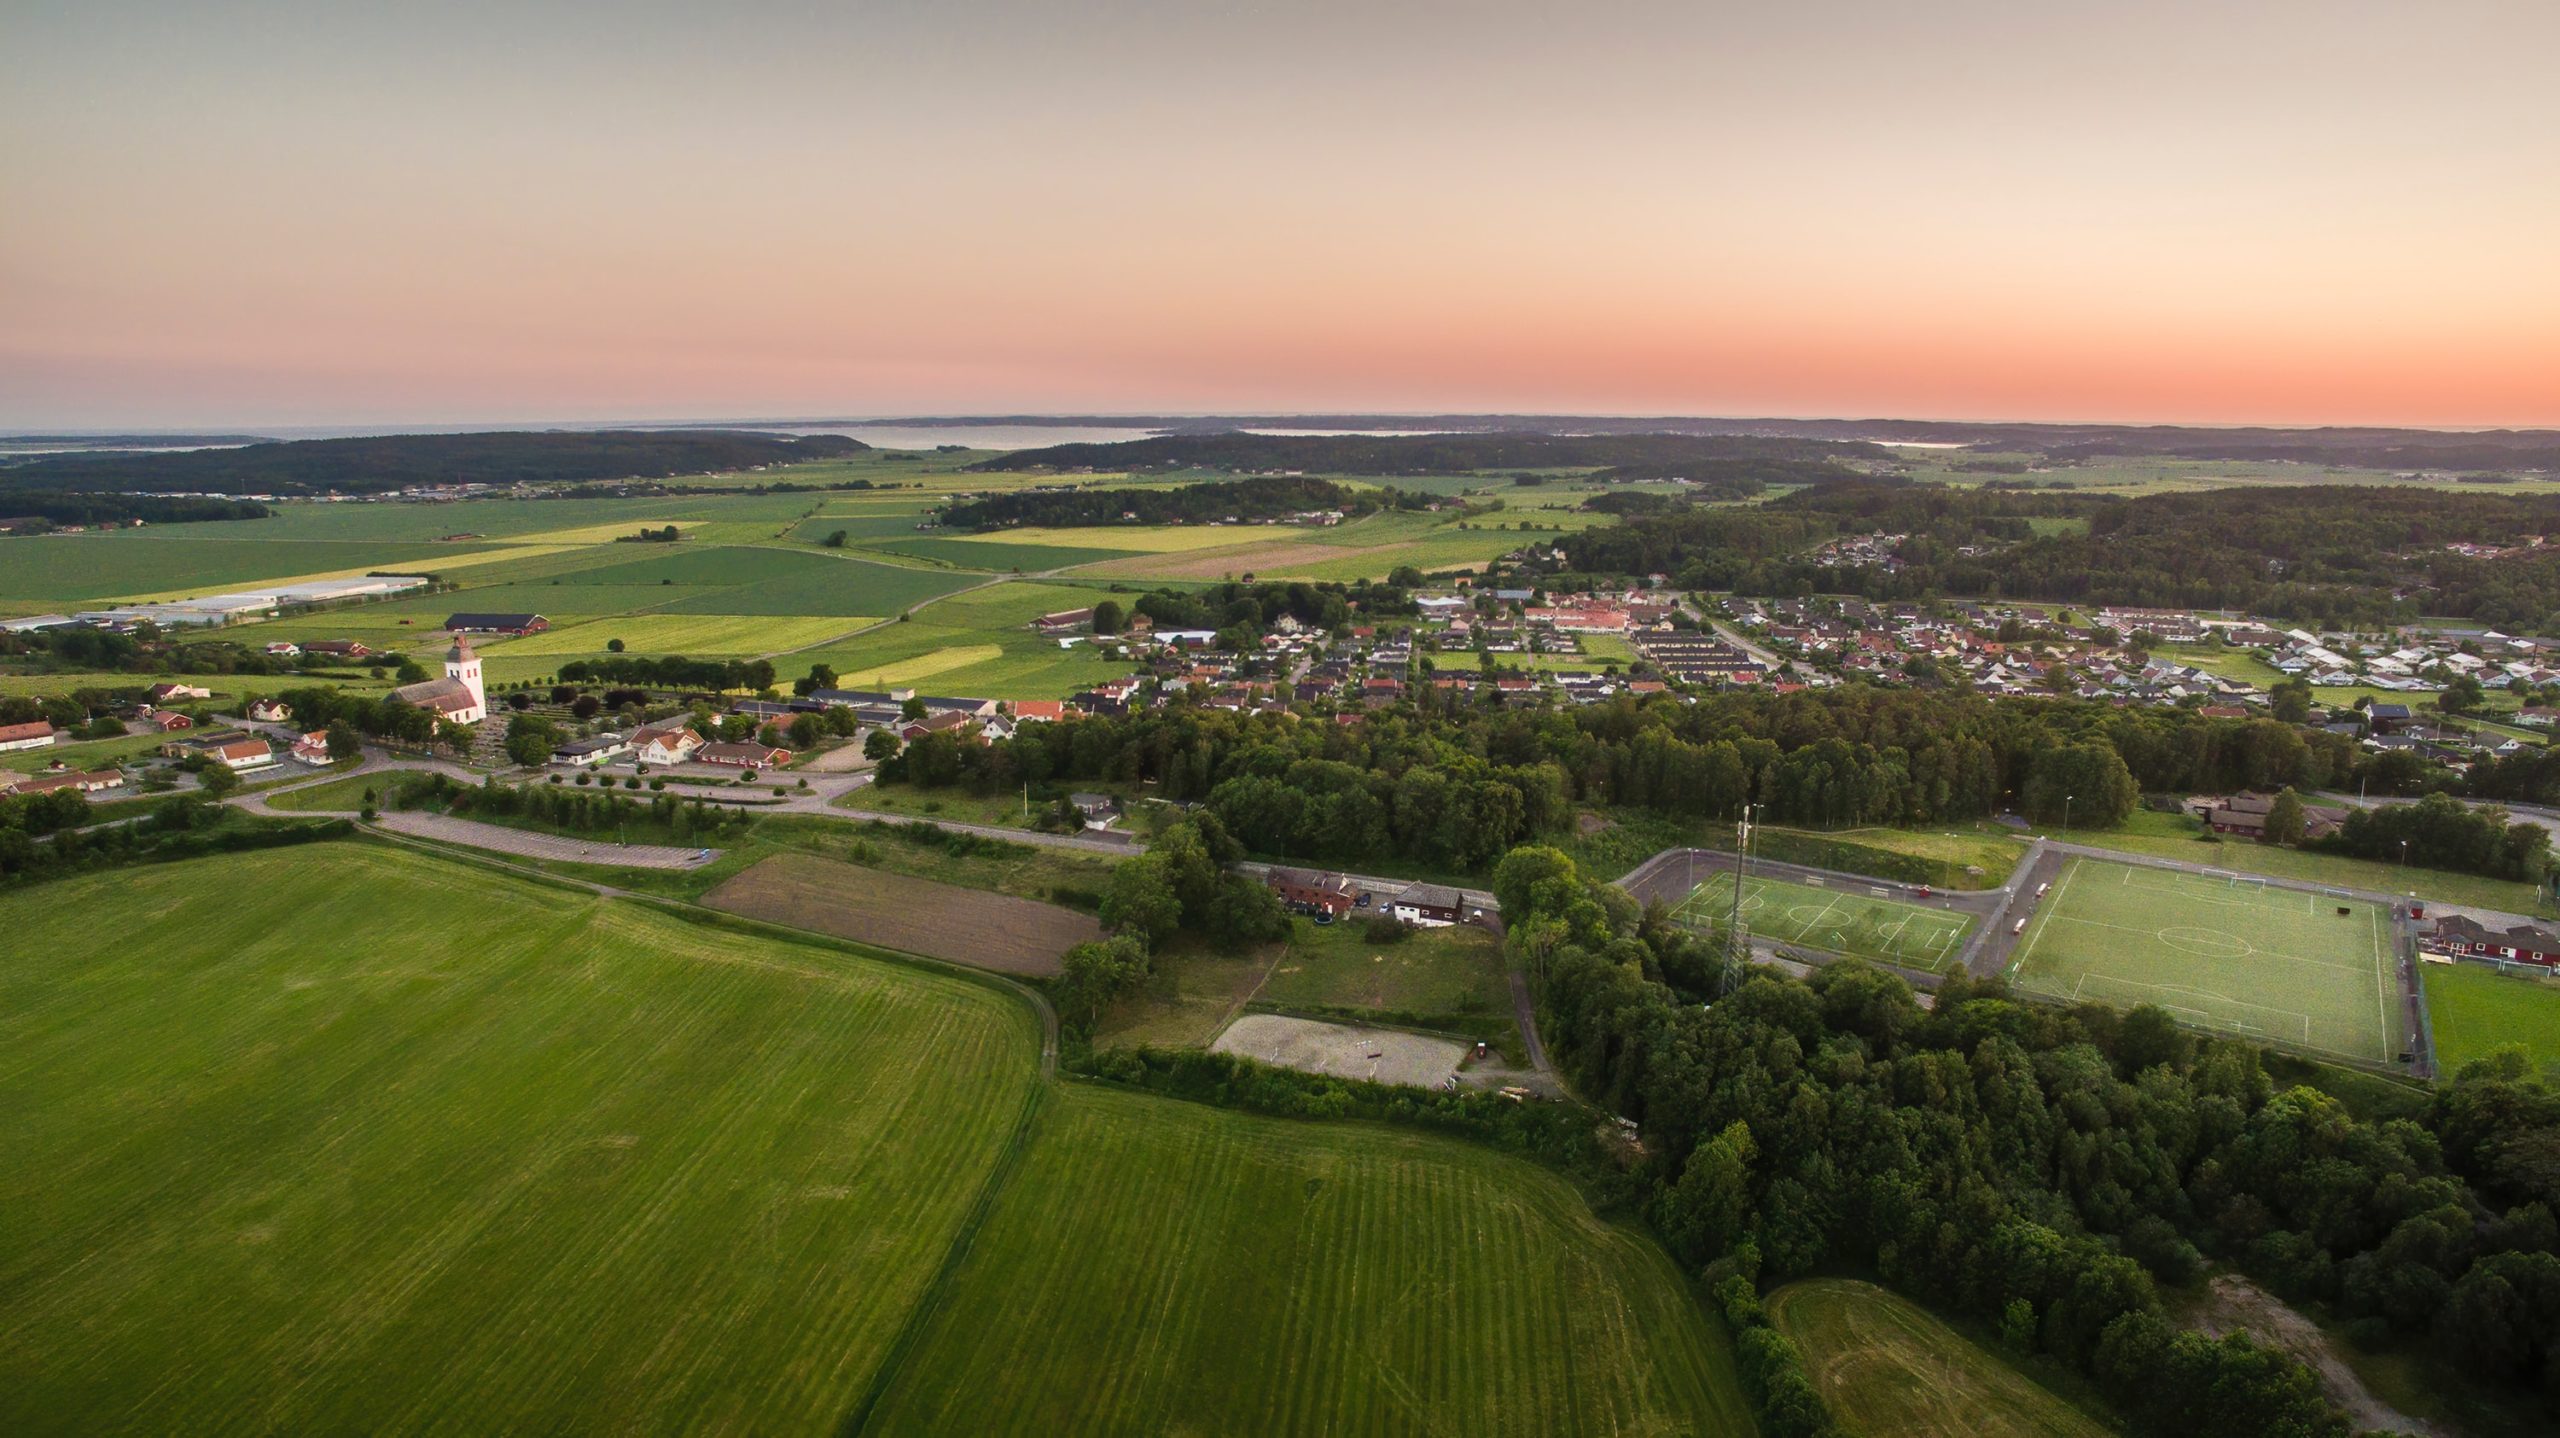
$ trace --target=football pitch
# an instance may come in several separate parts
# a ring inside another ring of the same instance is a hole
[[[2365,1061],[2388,1062],[2402,1051],[2404,1026],[2391,995],[2392,931],[2383,906],[2341,896],[2275,888],[2253,877],[2181,873],[2100,860],[2074,859],[2038,906],[2012,963],[2012,977],[2021,990],[2124,1007],[2152,1003],[2195,1028]]]
[[[1887,886],[1853,879],[1818,885],[1753,876],[1745,881],[1741,909],[1744,925],[1755,938],[1933,971],[1955,956],[1972,925],[1972,918],[1887,897]],[[1713,875],[1689,894],[1676,912],[1679,922],[1699,932],[1722,932],[1731,911],[1736,876],[1729,871]]]

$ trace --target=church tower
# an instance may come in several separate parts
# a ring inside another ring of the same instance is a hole
[[[452,646],[445,657],[445,675],[463,685],[471,694],[473,710],[485,715],[486,705],[481,659],[471,647],[467,636],[457,633]]]

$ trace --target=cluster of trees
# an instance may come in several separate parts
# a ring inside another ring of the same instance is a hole
[[[257,502],[188,495],[160,496],[95,494],[12,489],[6,494],[5,509],[13,517],[30,517],[46,521],[46,527],[134,523],[160,524],[243,520],[269,517],[274,511]],[[44,527],[30,527],[19,532],[42,533]],[[8,471],[0,467],[0,477],[7,477]]]
[[[1385,475],[1444,475],[1496,470],[1576,468],[1631,471],[1629,478],[1668,474],[1691,478],[1755,476],[1773,482],[1809,482],[1805,475],[1835,478],[1851,472],[1839,460],[1889,460],[1892,453],[1876,445],[1730,435],[1477,433],[1287,436],[1238,431],[1182,434],[1115,443],[1071,443],[1010,453],[970,467],[989,471],[1195,469]]]
[[[642,685],[665,689],[683,689],[719,692],[738,688],[761,692],[776,685],[776,673],[770,661],[698,658],[679,656],[614,656],[598,659],[573,660],[559,667],[558,678],[569,683],[597,682]]]
[[[858,441],[832,434],[795,437],[705,430],[629,431],[426,434],[252,443],[241,447],[159,452],[81,452],[34,457],[0,470],[0,489],[46,492],[187,491],[286,493],[372,493],[424,485],[555,483],[712,473],[849,455],[870,448]]]
[[[1161,629],[1204,629],[1256,639],[1285,615],[1310,628],[1330,631],[1348,624],[1355,613],[1368,620],[1414,615],[1417,611],[1405,584],[1372,584],[1365,580],[1350,584],[1299,581],[1213,584],[1195,590],[1161,589],[1145,592],[1132,601],[1129,609]],[[1104,632],[1102,606],[1096,605],[1096,632]],[[1230,647],[1250,650],[1251,642]]]
[[[79,793],[59,790],[52,795],[0,797],[0,882],[25,883],[137,862],[159,861],[306,842],[350,834],[353,826],[343,819],[315,822],[257,820],[192,794],[170,796],[140,823],[84,826],[93,817]]]
[[[296,661],[281,660],[234,642],[219,640],[174,640],[163,637],[156,627],[144,625],[131,634],[84,626],[69,626],[0,636],[0,654],[29,660],[38,668],[122,673],[279,675],[296,672]]]
[[[1195,814],[1165,828],[1145,853],[1115,865],[1097,911],[1109,937],[1073,946],[1062,958],[1062,987],[1070,1018],[1088,1025],[1104,1005],[1137,987],[1152,971],[1152,952],[1180,931],[1190,931],[1225,946],[1268,941],[1286,936],[1289,918],[1266,886],[1229,869],[1245,852],[1213,815]]]
[[[2540,883],[2550,863],[2550,831],[2536,824],[2510,821],[2504,810],[2468,806],[2440,792],[2423,797],[2412,804],[2353,810],[2338,830],[2319,842],[2319,847],[2365,859],[2406,862],[2413,865]]]
[[[461,747],[468,743],[468,727],[444,724],[430,711],[395,701],[348,693],[335,686],[290,689],[278,697],[291,708],[297,724],[304,728],[351,729],[360,734],[418,746],[446,743]]]
[[[1090,488],[1016,491],[956,502],[943,510],[942,521],[946,526],[983,529],[1023,525],[1076,526],[1135,524],[1203,524],[1231,518],[1252,521],[1317,510],[1341,510],[1347,514],[1374,510],[1386,501],[1378,491],[1356,490],[1326,480],[1287,476],[1259,476],[1165,488]]]
[[[2159,1433],[2344,1433],[2299,1364],[2244,1343],[2181,1332],[2164,1315],[2154,1284],[2190,1281],[2208,1255],[2239,1264],[2290,1297],[2329,1300],[2352,1319],[2430,1338],[2473,1368],[2560,1396],[2554,1339],[2560,1337],[2559,1094],[2525,1076],[2520,1059],[2466,1069],[2421,1115],[2368,1121],[2317,1089],[2278,1087],[2254,1047],[2187,1035],[2157,1009],[2056,1008],[2017,1001],[2000,982],[1949,978],[1925,1011],[1898,977],[1859,962],[1834,963],[1803,983],[1759,971],[1719,999],[1688,938],[1646,921],[1551,849],[1507,856],[1493,881],[1508,926],[1541,977],[1545,1036],[1580,1089],[1641,1123],[1649,1152],[1652,1218],[1673,1253],[1711,1278],[1775,1282],[1840,1263],[1866,1269],[1933,1303],[1978,1316],[2091,1375],[2112,1400]]]
[[[402,809],[432,808],[459,815],[526,820],[540,826],[583,835],[638,827],[679,845],[738,831],[752,821],[743,810],[664,792],[647,797],[557,784],[506,785],[492,778],[477,786],[460,784],[446,775],[407,773],[389,779],[382,801],[388,807]]]

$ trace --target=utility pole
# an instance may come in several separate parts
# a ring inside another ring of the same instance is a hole
[[[1727,953],[1718,993],[1720,999],[1738,987],[1747,971],[1751,955],[1749,935],[1742,918],[1742,900],[1747,881],[1747,861],[1751,827],[1752,806],[1746,804],[1736,828],[1735,879],[1729,915]]]

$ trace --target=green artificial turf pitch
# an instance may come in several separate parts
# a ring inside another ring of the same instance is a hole
[[[2126,1007],[2149,1003],[2200,1029],[2365,1061],[2388,1061],[2402,1050],[2402,1026],[2390,994],[2391,929],[2382,906],[2336,895],[2277,888],[2247,877],[2198,875],[2090,859],[2074,859],[2039,904],[2011,964],[2015,981],[2023,990]]]
[[[1741,911],[1746,930],[1757,939],[1933,970],[1954,957],[1972,926],[1970,917],[1887,897],[1889,886],[1856,879],[1817,885],[1754,876],[1746,880]],[[1693,891],[1676,912],[1684,924],[1704,931],[1721,932],[1731,911],[1734,876],[1729,871],[1712,876]]]

